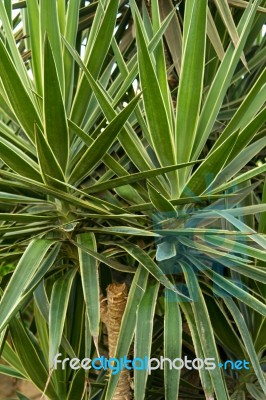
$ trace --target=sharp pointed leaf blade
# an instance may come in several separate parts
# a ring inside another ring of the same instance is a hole
[[[256,14],[257,8],[261,0],[257,0],[252,3],[249,3],[248,7],[245,11],[238,25],[238,32],[241,32],[237,48],[236,49],[232,43],[228,48],[221,64],[212,83],[202,109],[197,126],[197,130],[192,154],[193,158],[199,155],[205,143],[208,138],[220,108],[236,67],[238,63],[254,19]]]
[[[0,138],[0,158],[13,170],[19,174],[34,180],[38,182],[42,182],[41,176],[38,170],[38,166],[28,155],[13,144],[3,138]]]
[[[150,184],[149,183],[148,188],[149,196],[151,201],[154,206],[158,211],[167,212],[172,211],[175,215],[176,211],[174,207],[170,202],[170,201],[165,198],[159,191]]]
[[[105,156],[108,150],[118,135],[131,114],[136,106],[140,96],[136,96],[129,104],[126,108],[121,111],[110,123],[91,145],[77,164],[74,169],[70,177],[70,181],[78,181],[84,178],[89,174],[91,170],[97,163],[101,161],[103,156]]]
[[[27,374],[35,385],[42,391],[46,388],[46,392],[48,396],[58,400],[58,396],[57,395],[54,387],[51,381],[46,387],[46,383],[48,379],[48,371],[46,365],[44,365],[40,358],[38,353],[28,333],[21,323],[15,318],[10,322],[10,330],[13,342],[17,353]]]
[[[224,49],[216,26],[209,8],[208,7],[207,18],[207,33],[210,40],[216,52],[216,53],[220,60],[222,60],[224,56]]]
[[[190,297],[193,299],[192,307],[203,351],[205,358],[215,359],[215,362],[218,363],[219,359],[217,348],[215,341],[213,329],[210,320],[204,297],[199,286],[198,280],[192,268],[186,262],[180,263],[184,272],[186,281],[188,288]],[[214,389],[216,394],[219,399],[224,400],[228,400],[228,394],[222,376],[220,368],[215,368],[209,370]]]
[[[75,46],[75,42],[77,34],[78,29],[79,15],[80,4],[75,0],[70,0],[68,3],[67,10],[64,36],[69,43],[73,46]],[[71,105],[72,98],[74,94],[73,92],[74,76],[74,66],[75,62],[72,56],[67,52],[65,50],[63,54],[64,60],[65,87],[65,101],[67,112],[70,109]]]
[[[190,299],[177,290],[175,287],[163,272],[146,252],[134,244],[127,243],[125,244],[119,244],[119,246],[127,251],[129,255],[130,255],[134,258],[146,269],[163,285],[167,288],[177,293],[180,297],[181,301],[190,301]]]
[[[137,34],[138,54],[138,58],[140,77],[143,93],[143,97],[147,120],[148,125],[151,135],[152,142],[157,156],[162,166],[166,166],[175,163],[175,157],[173,133],[171,130],[166,109],[154,67],[152,61],[152,56],[149,51],[145,42],[144,36],[138,20],[137,21]]]
[[[64,175],[60,166],[49,144],[43,134],[37,125],[35,130],[36,136],[35,142],[36,142],[37,151],[39,162],[41,169],[44,182],[54,187],[62,190],[66,190],[65,186],[60,184],[60,181],[63,182],[65,181]],[[49,177],[54,177],[57,181],[49,179]]]
[[[192,161],[192,162],[165,167],[154,169],[149,170],[124,176],[110,180],[101,183],[97,183],[84,190],[87,193],[92,193],[104,190],[116,188],[130,183],[135,183],[141,180],[146,180],[165,173],[183,168],[187,166],[193,165],[197,162]]]
[[[97,260],[79,247],[78,249],[79,255],[80,267],[83,291],[85,301],[86,305],[86,310],[88,318],[90,331],[91,335],[95,338],[97,338],[99,334],[100,316],[100,297],[99,278]],[[97,247],[95,237],[93,233],[85,233],[77,235],[77,243],[84,247],[95,252],[97,251]]]
[[[0,74],[5,91],[9,102],[15,115],[25,132],[32,141],[34,140],[34,124],[37,123],[41,126],[41,124],[39,116],[29,94],[30,89],[27,90],[22,81],[20,76],[17,71],[16,68],[11,59],[2,40],[0,40]]]
[[[237,46],[239,41],[239,37],[236,26],[235,25],[233,17],[231,13],[229,5],[227,1],[228,0],[215,0],[215,3],[220,14],[226,26],[232,41],[233,42],[235,46]],[[244,54],[242,54],[241,59],[246,68],[248,69],[246,60]]]
[[[30,80],[18,47],[16,41],[16,37],[12,29],[13,28],[11,20],[8,16],[5,5],[6,1],[0,3],[0,16],[1,24],[4,30],[11,56],[14,61],[18,75],[25,86],[25,87],[30,86]],[[33,98],[32,93],[29,93],[29,97]]]
[[[92,32],[94,35],[88,39],[90,43],[89,53],[86,66],[93,78],[96,79],[98,76],[111,43],[114,32],[119,0],[113,0],[108,2],[105,10],[102,9],[102,4],[98,2],[98,7],[97,12],[98,16],[102,17],[97,26],[93,26]],[[92,93],[92,89],[88,84],[86,77],[82,76],[79,87],[74,100],[71,115],[72,120],[79,125],[81,125]]]
[[[212,153],[207,156],[205,160],[195,172],[192,176],[187,182],[182,195],[188,194],[199,195],[211,190],[210,186],[211,186],[214,179],[214,176],[220,172],[225,164],[231,152],[237,136],[239,132],[235,132]]]
[[[207,0],[198,1],[196,0],[186,0],[185,19],[185,23],[188,28],[182,60],[181,71],[177,101],[176,120],[176,140],[177,162],[186,162],[190,160],[191,153],[194,141],[197,125],[202,95],[205,60],[206,31],[207,21]]]
[[[42,97],[43,89],[42,74],[41,59],[41,55],[42,49],[40,45],[41,41],[40,16],[38,2],[38,0],[34,0],[27,2],[27,12],[29,27],[28,26],[30,36],[31,56],[31,64],[37,93]]]
[[[48,36],[45,37],[44,52],[44,113],[45,127],[44,131],[48,142],[57,160],[63,171],[65,171],[68,159],[69,145],[68,125],[64,106],[62,92],[60,86],[58,74],[53,53]]]
[[[138,308],[137,315],[135,336],[134,355],[135,358],[141,358],[142,360],[146,357],[150,358],[152,342],[153,324],[154,315],[155,309],[158,293],[159,287],[159,283],[151,279],[147,284],[146,290],[144,295]],[[145,389],[149,371],[146,369],[137,370],[137,368],[134,373],[134,392],[135,398],[141,400],[145,400]]]
[[[193,306],[191,302],[191,304],[185,303],[181,303],[180,306],[185,316],[188,325],[196,355],[199,359],[204,359],[204,354],[200,337],[200,332],[197,325],[195,317],[195,313],[193,311]],[[207,399],[213,400],[214,390],[209,371],[202,367],[199,371],[201,382],[206,398]]]
[[[45,41],[45,37],[48,35],[53,56],[56,67],[57,72],[61,90],[64,97],[64,80],[63,61],[61,45],[60,30],[59,26],[58,5],[57,1],[52,2],[49,0],[42,0],[40,3],[40,15],[41,27],[42,43],[44,43],[44,47],[46,47]]]
[[[164,357],[174,361],[175,358],[181,358],[182,352],[182,319],[179,304],[178,298],[176,294],[166,289],[164,293],[165,301],[164,333]],[[170,369],[168,364],[166,363],[164,370],[165,392],[165,400],[177,400],[178,398],[179,391],[180,373],[180,369]]]
[[[17,308],[23,295],[25,290],[33,278],[36,272],[43,260],[47,252],[53,243],[54,242],[49,240],[43,239],[33,240],[28,246],[16,268],[8,285],[2,297],[0,304],[0,332],[4,328],[10,318],[11,318],[12,314]]]
[[[260,315],[266,316],[266,307],[264,303],[252,295],[248,293],[247,287],[242,288],[237,284],[220,275],[219,273],[213,271],[213,275],[209,268],[204,266],[201,262],[194,259],[191,259],[196,267],[210,278],[212,279],[215,284],[220,288],[220,293],[230,294],[233,297],[239,299],[243,303],[257,311]]]
[[[59,352],[59,348],[62,338],[64,325],[65,321],[69,298],[73,280],[76,274],[76,270],[71,270],[62,278],[56,281],[53,286],[50,305],[49,316],[49,370],[53,367],[55,355]]]
[[[239,309],[236,305],[233,299],[229,298],[225,298],[225,302],[238,328],[240,333],[246,349],[248,353],[253,367],[265,397],[266,395],[266,381],[264,373],[261,367],[260,362],[253,344],[253,339],[250,333],[242,314]]]

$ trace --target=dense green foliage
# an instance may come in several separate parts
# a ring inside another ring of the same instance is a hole
[[[32,381],[50,399],[112,399],[120,374],[108,376],[107,371],[53,370],[54,356],[60,352],[66,357],[92,358],[107,351],[103,326],[100,320],[100,293],[105,297],[107,285],[115,281],[128,283],[129,293],[116,351],[118,359],[134,351],[134,356],[206,358],[215,358],[217,364],[226,360],[248,360],[251,370],[214,369],[198,371],[166,369],[152,372],[138,371],[132,379],[135,399],[256,399],[265,400],[266,292],[266,237],[265,130],[266,36],[262,35],[266,1],[218,0],[184,0],[178,3],[173,0],[127,1],[30,0],[18,2],[0,0],[0,252],[1,256],[0,353],[9,366],[0,364],[0,372]]]

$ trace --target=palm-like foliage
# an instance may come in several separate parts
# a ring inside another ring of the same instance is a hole
[[[134,340],[134,356],[149,356],[215,358],[217,364],[227,359],[245,359],[250,362],[251,370],[201,370],[198,378],[196,372],[164,369],[148,375],[146,370],[134,372],[135,399],[215,398],[220,399],[264,399],[266,394],[264,369],[265,333],[265,252],[266,244],[265,165],[262,151],[265,144],[265,37],[261,36],[266,1],[228,1],[186,0],[177,5],[171,0],[145,2],[102,0],[96,2],[31,0],[12,5],[20,13],[12,20],[11,1],[0,2],[1,37],[0,46],[0,155],[2,162],[0,173],[1,266],[15,265],[15,272],[3,276],[0,309],[1,353],[10,366],[0,366],[0,372],[30,380],[51,399],[112,398],[120,374],[112,375],[108,381],[106,371],[99,374],[52,369],[54,357],[60,352],[69,357],[96,357],[97,345],[103,352],[104,336],[100,321],[100,295],[111,281],[126,281],[130,289],[116,350],[118,359],[128,354]]]

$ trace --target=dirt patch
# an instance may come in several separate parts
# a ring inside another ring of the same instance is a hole
[[[37,388],[31,383],[27,381],[23,380],[20,380],[6,376],[1,374],[0,377],[0,400],[15,399],[17,399],[16,392],[18,391],[26,396],[31,400],[37,400],[41,399],[41,394]]]
[[[4,375],[0,375],[0,400],[16,398],[17,382],[17,380]]]

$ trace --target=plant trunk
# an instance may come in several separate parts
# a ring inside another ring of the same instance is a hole
[[[127,287],[125,283],[111,283],[107,288],[107,304],[102,299],[101,304],[101,319],[105,324],[107,328],[108,336],[109,358],[115,357],[116,349],[117,342],[120,330],[121,323],[124,311],[126,306],[127,300],[127,296],[128,292]],[[132,399],[130,384],[130,374],[128,370],[124,369],[121,373],[114,395],[112,398],[114,400],[128,400]]]

